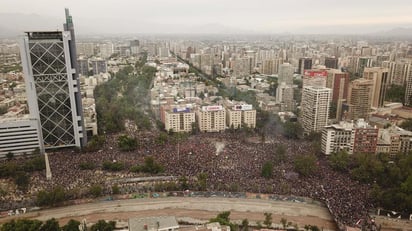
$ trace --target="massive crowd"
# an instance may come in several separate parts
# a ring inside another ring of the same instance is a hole
[[[133,173],[129,171],[130,167],[142,163],[147,156],[153,156],[155,160],[164,166],[165,172],[161,175],[180,177],[185,176],[191,186],[190,190],[198,190],[196,186],[197,178],[201,172],[207,176],[206,185],[206,191],[241,191],[278,194],[284,194],[308,197],[323,201],[328,207],[338,221],[345,224],[354,225],[360,218],[364,217],[372,206],[368,197],[368,187],[350,179],[348,175],[333,171],[322,157],[318,158],[316,173],[306,177],[299,176],[295,171],[293,163],[294,158],[299,155],[312,154],[313,150],[311,143],[304,141],[289,140],[279,136],[267,137],[265,142],[248,136],[244,133],[203,133],[167,142],[163,144],[156,141],[157,134],[150,132],[134,134],[140,142],[137,150],[130,152],[120,152],[117,147],[117,135],[107,135],[105,145],[96,152],[83,153],[70,150],[58,151],[49,153],[49,160],[52,173],[52,179],[47,181],[44,172],[36,172],[32,176],[29,195],[35,195],[40,190],[49,189],[57,185],[64,186],[73,198],[80,198],[86,196],[89,187],[95,184],[103,185],[104,194],[110,194],[113,184],[118,184],[122,194],[141,193],[148,189],[153,190],[150,185],[137,181],[127,180],[119,183],[119,179],[131,179],[135,177],[141,177],[142,173]],[[125,168],[122,172],[110,172],[102,170],[102,163],[106,161],[123,163]],[[268,179],[261,176],[262,166],[267,161],[273,161],[273,177]],[[94,163],[97,167],[92,170],[81,170],[80,163]],[[277,158],[276,150],[281,144],[285,150],[285,158],[281,159]],[[17,206],[12,203],[8,206]]]

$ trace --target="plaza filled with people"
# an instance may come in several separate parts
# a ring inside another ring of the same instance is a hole
[[[31,184],[27,193],[16,191],[13,197],[2,196],[6,207],[21,206],[35,202],[36,193],[42,190],[50,190],[57,186],[63,186],[69,199],[80,199],[89,196],[89,188],[95,185],[100,185],[103,189],[102,195],[108,195],[112,194],[113,185],[117,185],[123,195],[142,193],[155,190],[156,181],[147,182],[131,180],[140,177],[146,177],[152,175],[130,171],[132,166],[144,164],[144,159],[150,156],[164,167],[164,172],[158,175],[171,176],[176,186],[183,177],[187,180],[187,188],[176,187],[175,190],[206,191],[231,191],[300,196],[312,198],[324,202],[339,223],[353,225],[360,219],[365,216],[372,207],[368,194],[368,186],[352,180],[349,176],[332,170],[327,161],[324,157],[317,157],[316,172],[306,177],[298,175],[292,162],[298,155],[313,155],[315,151],[311,143],[303,140],[292,140],[279,136],[267,137],[264,142],[260,139],[243,132],[237,133],[204,133],[178,138],[172,136],[164,143],[157,141],[158,133],[145,132],[133,134],[139,142],[138,148],[134,151],[126,152],[119,151],[117,141],[118,135],[107,135],[103,146],[99,150],[92,152],[83,152],[72,150],[61,150],[48,153],[52,176],[51,180],[47,180],[44,172],[34,172],[31,177]],[[262,177],[262,165],[268,161],[273,162],[273,173],[271,178]],[[105,162],[120,163],[124,166],[122,171],[105,171],[103,166]],[[283,147],[285,154],[283,158],[278,158],[276,150],[279,146]],[[83,163],[92,163],[93,167],[89,169],[83,169],[79,166]],[[200,174],[205,178],[202,187],[198,184]]]

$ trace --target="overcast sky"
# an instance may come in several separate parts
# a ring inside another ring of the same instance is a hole
[[[234,29],[244,31],[273,33],[292,32],[296,33],[301,32],[325,33],[329,31],[333,33],[341,31],[352,30],[356,32],[360,30],[378,31],[382,29],[397,27],[412,27],[412,0],[392,0],[388,1],[376,0],[251,0],[117,0],[0,0],[0,13],[13,13],[34,14],[56,18],[62,21],[64,17],[64,8],[68,7],[74,19],[75,26],[80,28],[99,31],[106,28],[114,33],[119,32],[125,32],[129,30],[141,30],[141,32],[155,32],[162,33],[179,32],[208,24],[218,24],[229,30]]]

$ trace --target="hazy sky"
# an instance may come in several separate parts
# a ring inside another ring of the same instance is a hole
[[[378,0],[252,0],[134,0],[69,0],[65,1],[59,0],[0,0],[0,13],[13,13],[36,14],[56,18],[63,20],[65,7],[69,7],[74,19],[75,25],[90,29],[100,30],[106,28],[115,32],[123,32],[129,29],[138,30],[145,32],[174,32],[178,28],[186,30],[206,24],[219,24],[228,28],[248,31],[276,33],[285,32],[295,32],[311,30],[323,33],[328,31],[335,32],[342,30],[362,30],[366,28],[371,31],[376,31],[383,28],[404,27],[412,27],[412,0],[392,0],[388,1]]]

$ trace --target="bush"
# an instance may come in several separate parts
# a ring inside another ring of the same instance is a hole
[[[98,197],[102,195],[102,192],[103,190],[101,185],[92,185],[89,190],[90,194],[94,197]]]
[[[126,135],[123,135],[118,138],[118,146],[121,151],[131,151],[136,149],[137,147],[137,140],[134,138],[130,137]]]
[[[63,187],[62,186],[58,186],[53,189],[53,190],[49,192],[44,190],[38,192],[36,201],[39,206],[53,206],[57,205],[62,202],[65,201],[66,197],[66,192],[65,192]]]
[[[120,171],[124,169],[124,165],[123,163],[115,162],[114,162],[107,161],[103,163],[103,169],[107,171]]]
[[[317,167],[316,162],[316,157],[312,155],[307,155],[303,156],[300,156],[295,159],[294,164],[295,170],[300,174],[304,176],[308,176],[313,173],[314,173]]]
[[[96,166],[95,165],[93,162],[83,162],[79,164],[79,168],[82,170],[91,170],[95,169]]]
[[[268,161],[267,162],[266,161],[262,167],[262,174],[261,172],[262,177],[266,178],[267,179],[271,178],[273,175],[273,166],[272,162]]]

